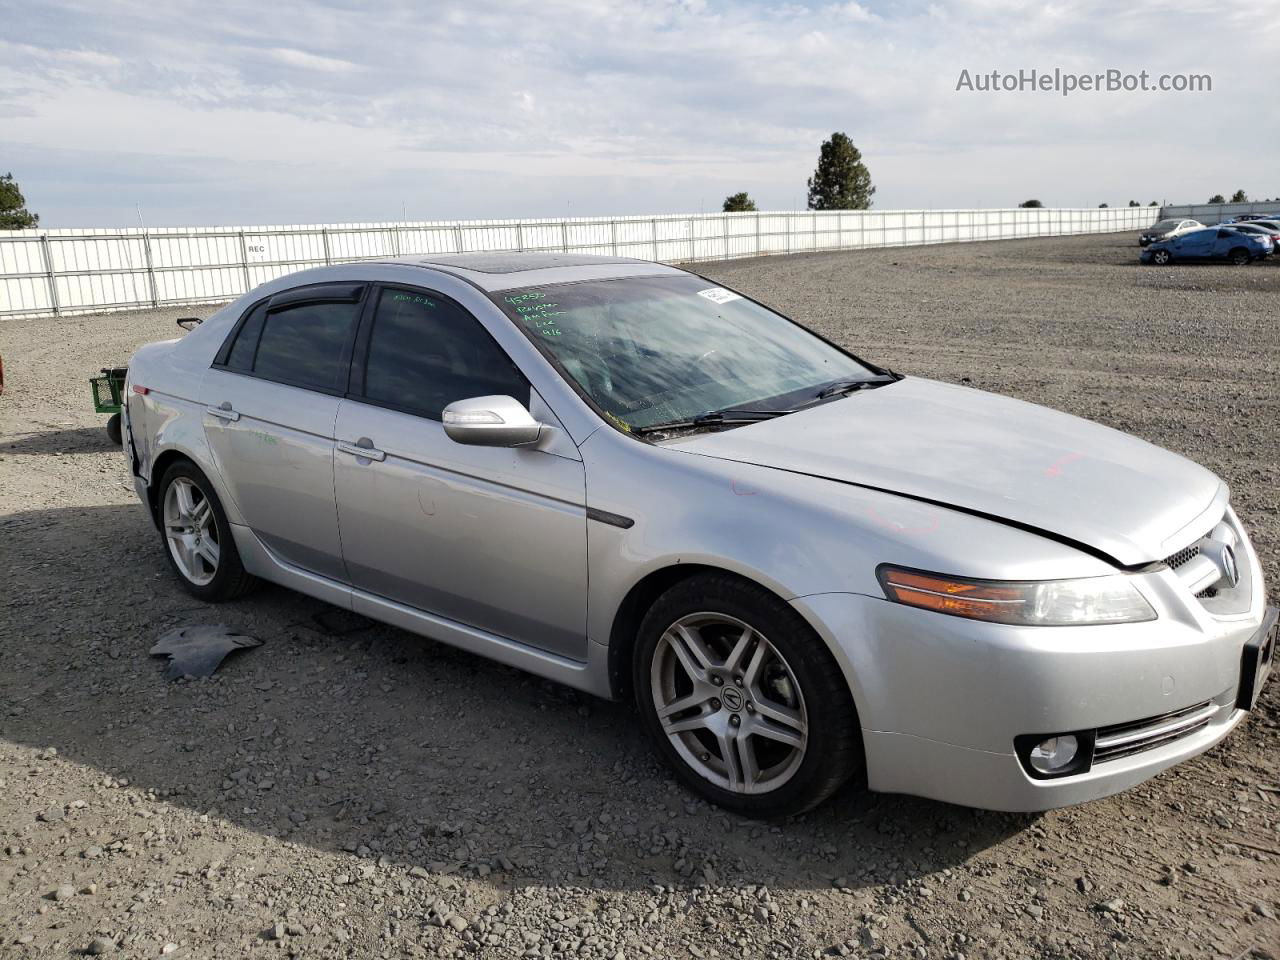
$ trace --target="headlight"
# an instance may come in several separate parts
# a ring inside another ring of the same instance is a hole
[[[969,579],[882,565],[877,573],[888,600],[949,615],[1007,624],[1055,626],[1138,622],[1156,619],[1156,613],[1129,578],[1121,575],[1054,581],[998,581]]]

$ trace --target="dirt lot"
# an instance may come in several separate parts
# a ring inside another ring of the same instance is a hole
[[[1011,958],[1280,957],[1280,681],[1272,683],[1259,710],[1216,750],[1115,799],[1036,817],[999,815],[850,789],[817,812],[792,822],[765,825],[725,815],[678,788],[645,745],[629,705],[600,702],[387,627],[316,621],[330,607],[274,587],[224,608],[205,608],[179,589],[90,400],[84,378],[145,342],[172,335],[186,309],[53,320],[0,320],[8,387],[0,412],[0,957],[56,957],[101,952],[130,957],[796,957]],[[903,372],[959,381],[1061,408],[1138,434],[1202,462],[1226,478],[1265,564],[1274,603],[1280,578],[1280,265],[1139,268],[1132,236],[1003,242],[704,264],[697,269],[775,304],[863,354]],[[167,683],[147,649],[170,626],[222,621],[266,643],[234,656],[211,681]]]

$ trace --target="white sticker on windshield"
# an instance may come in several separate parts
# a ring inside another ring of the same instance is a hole
[[[718,304],[726,303],[737,299],[741,299],[741,295],[723,288],[711,288],[700,292],[697,294]]]

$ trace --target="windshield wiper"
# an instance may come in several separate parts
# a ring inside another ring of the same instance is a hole
[[[824,400],[854,392],[859,390],[872,388],[895,382],[902,378],[890,371],[885,375],[868,378],[850,378],[833,381],[822,388],[816,395],[815,400]]]
[[[730,409],[705,413],[688,419],[653,424],[645,426],[632,428],[632,434],[643,434],[722,425],[753,423],[775,418],[793,411],[785,409],[775,410]]]

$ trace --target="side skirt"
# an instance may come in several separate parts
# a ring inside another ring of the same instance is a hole
[[[606,699],[612,698],[608,678],[608,647],[595,643],[588,643],[589,660],[579,661],[563,657],[339,583],[289,564],[278,557],[244,525],[230,524],[245,570],[261,578],[334,605],[486,658]]]

